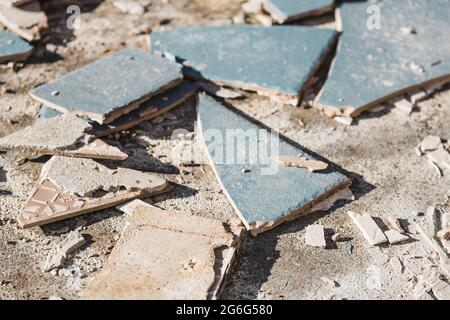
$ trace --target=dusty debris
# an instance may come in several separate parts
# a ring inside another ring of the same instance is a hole
[[[344,125],[351,126],[353,122],[353,118],[345,116],[335,116],[334,119],[337,122]]]
[[[87,117],[101,124],[107,124],[139,107],[145,101],[152,97],[178,85],[182,81],[181,66],[169,60],[149,54],[141,49],[127,48],[104,57],[77,70],[71,72],[54,81],[33,89],[30,94],[33,98],[47,106],[64,113],[72,112],[82,117]]]
[[[255,20],[259,22],[262,26],[268,27],[272,26],[272,21],[271,17],[264,14],[256,14],[255,16]]]
[[[326,247],[326,243],[324,231],[324,227],[321,225],[313,224],[315,225],[309,225],[306,230],[306,236],[305,238],[306,244],[312,246],[325,248]]]
[[[347,213],[353,221],[358,227],[369,244],[373,246],[382,244],[387,242],[388,240],[381,229],[379,227],[370,215],[362,215],[351,211]]]
[[[57,246],[51,250],[50,254],[49,254],[44,266],[43,269],[44,272],[48,272],[54,269],[62,267],[68,256],[86,243],[85,237],[77,231],[73,231]]]
[[[74,115],[66,114],[42,121],[20,130],[0,139],[0,150],[15,150],[24,151],[33,155],[39,156],[46,155],[55,155],[79,157],[98,159],[125,160],[128,156],[117,148],[109,145],[102,141],[86,133],[93,127],[85,120],[81,119]]]
[[[433,161],[439,168],[444,169],[450,170],[450,153],[444,147],[442,143],[437,149],[428,153],[427,155],[431,161]]]
[[[395,109],[394,107],[394,112],[399,112],[397,113],[409,115],[413,112],[414,106],[414,104],[406,99],[404,98],[394,103]]]
[[[336,233],[332,235],[331,240],[334,242],[338,242],[340,241],[342,237],[341,233]]]
[[[439,279],[432,287],[432,291],[435,297],[440,300],[450,300],[450,286],[447,282],[440,280]]]
[[[388,217],[387,220],[388,223],[391,228],[401,233],[407,232],[405,231],[400,221],[396,218],[391,215],[391,216]]]
[[[217,299],[220,295],[221,288],[225,278],[229,274],[243,230],[242,226],[226,225],[219,221],[192,215],[181,212],[165,211],[155,208],[142,207],[138,206],[127,219],[128,224],[112,252],[106,264],[98,275],[87,287],[82,296],[89,299]]]
[[[203,90],[209,94],[222,98],[227,99],[235,99],[243,97],[244,96],[240,93],[223,87],[221,87],[213,83],[207,82],[200,82],[200,85]]]
[[[135,1],[134,1],[117,0],[113,2],[113,5],[121,11],[121,12],[131,14],[137,15],[141,15],[144,14],[145,10],[144,6],[142,6],[139,2]]]
[[[445,229],[441,230],[436,233],[438,234],[436,234],[439,239],[444,240],[449,240],[450,238],[450,228],[448,227]]]
[[[390,258],[389,262],[394,271],[398,274],[402,274],[404,271],[404,266],[401,260],[396,256],[394,256]]]
[[[242,11],[246,14],[255,14],[262,11],[262,0],[250,0],[242,4]]]
[[[394,229],[390,229],[390,230],[384,232],[390,244],[397,244],[402,243],[409,240],[410,238],[407,236]]]
[[[150,204],[139,199],[137,199],[130,202],[117,206],[116,209],[130,215],[135,211],[137,207],[142,207],[151,209],[155,207]]]
[[[0,3],[0,23],[7,27],[10,31],[14,33],[28,41],[33,41],[41,39],[41,32],[47,28],[47,17],[43,11],[32,11],[22,10],[21,8],[17,8],[13,6],[8,6]]]
[[[325,283],[331,286],[332,288],[339,287],[339,284],[334,280],[324,276],[323,275],[320,279]]]
[[[311,160],[303,158],[299,156],[293,155],[282,155],[277,158],[277,159],[280,165],[291,167],[304,168],[310,171],[311,172],[320,171],[324,170],[328,168],[328,164],[322,161],[316,160]]]
[[[440,137],[431,135],[424,138],[424,139],[419,146],[420,150],[424,153],[436,150],[441,145],[442,141]]]
[[[25,228],[41,225],[118,205],[137,198],[150,196],[166,192],[170,189],[166,180],[160,178],[152,174],[121,168],[114,170],[108,168],[90,159],[69,158],[55,156],[46,163],[43,167],[38,181],[30,194],[24,209],[19,215],[17,219],[19,226]]]

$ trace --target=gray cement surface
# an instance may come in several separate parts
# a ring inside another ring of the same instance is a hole
[[[224,297],[231,299],[407,299],[423,297],[433,278],[442,274],[437,257],[428,249],[416,234],[411,235],[418,240],[399,245],[370,248],[347,214],[349,210],[387,219],[390,215],[427,225],[427,218],[415,215],[432,204],[449,213],[450,172],[446,170],[440,179],[427,159],[416,154],[414,149],[428,134],[450,139],[450,90],[446,90],[421,103],[410,117],[386,111],[361,115],[352,126],[341,125],[322,115],[316,109],[287,106],[253,94],[244,93],[245,99],[230,101],[234,106],[277,130],[317,154],[337,164],[353,181],[354,201],[337,203],[332,209],[284,224],[255,238],[246,237],[234,271],[225,288]],[[16,219],[41,169],[43,160],[19,164],[20,153],[1,153],[0,159],[0,299],[39,299],[54,296],[75,300],[86,283],[99,272],[119,237],[125,222],[125,215],[113,208],[46,226],[22,230],[17,227]],[[241,1],[195,0],[181,0],[167,4],[154,0],[144,15],[124,15],[108,1],[70,1],[84,3],[81,28],[73,33],[65,28],[66,6],[62,0],[54,7],[44,7],[51,16],[50,35],[34,52],[29,61],[16,72],[6,65],[0,65],[0,78],[7,82],[0,85],[0,137],[31,124],[39,110],[26,93],[35,86],[57,78],[63,74],[101,57],[108,52],[130,46],[144,46],[146,36],[138,33],[149,28],[196,25],[214,25],[228,23],[239,11]],[[195,125],[194,107],[191,101],[171,112],[176,116],[142,124],[131,131],[108,137],[109,142],[123,148],[131,155],[122,165],[128,168],[159,173],[174,183],[174,192],[146,200],[166,210],[182,210],[225,221],[236,216],[208,166],[177,168],[172,162],[171,151],[175,144],[170,138],[171,130],[183,128],[193,133]],[[50,250],[76,228],[85,236],[87,243],[72,255],[58,272],[44,273],[40,270]],[[326,249],[307,246],[305,242],[306,227],[314,222],[324,226],[327,243]],[[333,244],[329,239],[333,231],[341,233],[344,240]],[[340,285],[333,288],[322,277],[331,279]],[[321,20],[332,26],[332,16]]]

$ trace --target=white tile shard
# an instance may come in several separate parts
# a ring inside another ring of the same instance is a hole
[[[358,227],[362,233],[364,237],[369,243],[370,245],[374,246],[382,244],[387,242],[388,240],[381,229],[379,227],[370,215],[363,215],[350,211],[348,214],[352,220]]]
[[[326,243],[324,231],[324,227],[321,225],[315,224],[313,225],[309,225],[306,230],[306,239],[305,237],[306,244],[311,246],[324,248],[326,247]]]

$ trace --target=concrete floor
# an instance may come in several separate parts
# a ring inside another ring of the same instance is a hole
[[[223,298],[232,299],[413,299],[419,297],[432,278],[444,278],[445,274],[439,267],[438,259],[426,246],[416,233],[411,236],[416,240],[401,245],[370,248],[346,213],[350,210],[383,218],[391,215],[428,226],[427,217],[417,217],[417,212],[424,211],[431,205],[436,205],[444,211],[450,212],[450,172],[446,171],[441,179],[427,160],[416,155],[414,148],[426,135],[433,134],[450,140],[450,90],[444,90],[425,102],[409,117],[387,111],[375,114],[363,114],[353,126],[344,126],[320,114],[319,110],[287,106],[247,92],[244,99],[228,102],[315,153],[332,162],[353,180],[354,201],[337,203],[332,209],[290,222],[256,237],[246,237],[233,273],[226,285]],[[15,219],[21,209],[45,159],[19,164],[20,154],[2,153],[0,159],[0,299],[39,299],[56,296],[74,300],[85,284],[99,271],[120,235],[124,222],[122,214],[114,208],[45,226],[24,230],[18,228]],[[47,82],[100,57],[108,52],[130,46],[145,46],[145,35],[138,35],[137,28],[154,28],[169,18],[168,27],[197,24],[227,24],[239,11],[241,1],[198,0],[192,1],[177,0],[166,4],[154,0],[144,16],[123,15],[108,2],[84,2],[81,29],[71,33],[65,27],[65,1],[59,1],[56,7],[46,6],[51,28],[49,36],[40,44],[24,67],[16,72],[6,65],[0,65],[0,79],[7,83],[0,85],[0,137],[32,123],[40,107],[26,95],[36,85]],[[178,129],[195,130],[195,105],[190,101],[173,112],[179,120],[166,120],[159,124],[148,122],[118,137],[108,138],[131,155],[121,166],[160,173],[174,183],[174,192],[148,200],[161,208],[182,210],[224,220],[237,217],[208,166],[191,167],[181,172],[172,164],[171,151],[176,143],[163,133]],[[89,241],[58,273],[43,273],[40,269],[50,249],[62,240],[66,233],[78,227]],[[312,222],[324,225],[327,233],[340,232],[348,241],[328,245],[326,250],[305,246],[305,227]],[[320,279],[325,276],[337,281],[340,286],[334,287]],[[332,17],[326,17],[327,26],[332,26]],[[397,260],[401,261],[402,268],[398,268]],[[112,167],[117,164],[104,162]]]

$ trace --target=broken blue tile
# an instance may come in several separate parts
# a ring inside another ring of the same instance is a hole
[[[315,16],[329,12],[333,10],[333,0],[263,0],[263,6],[265,10],[269,13],[276,22],[280,23],[284,23],[300,19],[311,16]]]
[[[198,84],[189,82],[185,82],[177,86],[151,98],[140,105],[139,107],[128,114],[122,116],[108,124],[101,125],[94,122],[92,124],[92,129],[91,133],[98,137],[103,137],[120,131],[127,130],[167,112],[180,105],[195,94],[199,88]],[[43,106],[38,117],[37,122],[60,115],[62,112]]]
[[[80,116],[87,117],[101,124],[106,124],[135,109],[143,102],[153,96],[174,87],[180,83],[182,79],[181,66],[166,59],[155,56],[136,48],[129,48],[109,55],[77,70],[69,73],[54,81],[36,88],[29,93],[32,97],[47,106],[65,113],[72,112]]]
[[[337,35],[336,30],[319,29],[307,27],[289,26],[266,27],[246,25],[233,25],[216,27],[195,27],[153,32],[151,36],[151,48],[154,53],[158,53],[172,59],[176,57],[184,66],[183,71],[185,75],[196,79],[203,78],[219,84],[257,92],[283,102],[297,105],[303,91],[335,42]]]
[[[25,41],[18,37],[8,32],[0,30],[0,63],[8,62],[13,61],[19,61],[24,60],[29,57],[32,51],[33,47]]]
[[[446,0],[429,1],[425,0],[386,0],[375,4],[365,3],[343,3],[341,10],[341,18],[343,25],[343,33],[331,74],[314,104],[330,116],[342,114],[356,116],[365,110],[407,93],[445,81],[450,81],[450,47],[446,30],[450,30],[450,2]]]
[[[202,94],[199,99],[198,108],[198,121],[213,169],[225,193],[245,225],[254,235],[274,227],[283,222],[309,213],[314,205],[336,193],[350,186],[351,182],[347,177],[330,167],[322,172],[311,172],[305,169],[283,166],[279,166],[276,159],[277,155],[296,155],[308,160],[318,160],[298,146],[292,144],[253,122],[210,97]]]

